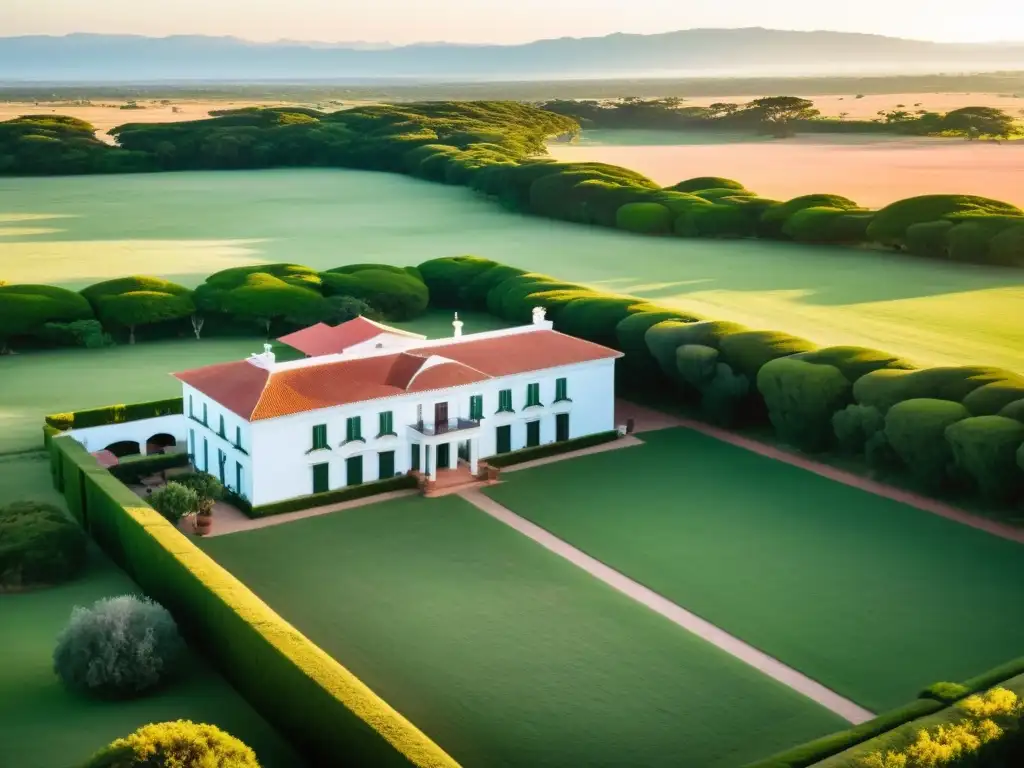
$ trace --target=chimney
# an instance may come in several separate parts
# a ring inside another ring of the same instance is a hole
[[[457,338],[462,336],[462,330],[464,323],[458,319],[458,315],[457,311],[454,315],[454,319],[452,324],[454,329],[454,337]]]
[[[539,325],[545,322],[546,314],[546,309],[543,307],[535,307],[532,312],[532,316],[533,324]]]
[[[276,359],[275,355],[272,350],[272,344],[268,343],[264,343],[263,347],[264,347],[263,357],[268,361],[266,362],[273,364]]]
[[[264,350],[262,354],[252,353],[248,359],[249,363],[261,368],[269,370],[273,370],[276,361],[276,357],[272,350],[272,345],[268,343],[263,344]]]

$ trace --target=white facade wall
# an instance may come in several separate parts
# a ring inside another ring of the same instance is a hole
[[[187,430],[184,416],[175,414],[119,423],[68,430],[65,434],[73,438],[90,452],[100,451],[116,443],[126,441],[138,443],[142,455],[146,455],[146,446],[149,439],[160,434],[168,434],[175,438],[180,449],[184,447]]]
[[[222,480],[224,485],[253,501],[252,440],[252,429],[250,423],[192,387],[183,383],[184,417],[184,438],[196,469],[207,472]],[[224,456],[222,478],[221,476],[220,456]],[[220,433],[223,418],[223,437]]]
[[[420,436],[409,428],[420,418],[417,406],[422,406],[422,421],[433,422],[435,403],[448,402],[448,417],[469,419],[471,395],[483,395],[483,421],[479,429],[451,432],[437,438],[422,438],[422,443],[448,442],[451,459],[455,463],[459,441],[474,440],[477,459],[496,454],[496,431],[498,426],[511,425],[511,451],[526,447],[528,421],[540,420],[540,445],[555,441],[556,413],[569,413],[570,439],[614,429],[614,359],[607,359],[492,379],[444,390],[407,394],[254,422],[251,426],[251,449],[248,438],[242,440],[250,455],[242,461],[245,471],[244,494],[257,506],[313,493],[313,465],[327,463],[330,491],[346,486],[346,458],[362,455],[362,483],[379,480],[379,453],[395,451],[394,473],[403,474],[411,470],[412,445]],[[329,449],[311,450],[313,426],[326,424]],[[360,416],[362,441],[345,443],[347,418]],[[395,436],[378,436],[379,413],[390,410]],[[500,390],[511,389],[514,413],[497,413]],[[541,406],[525,409],[528,384],[539,383]],[[566,377],[568,401],[554,403],[556,379]],[[213,416],[225,410],[208,400],[208,420],[215,431],[217,424]],[[185,407],[187,416],[190,387],[185,386]],[[425,450],[421,448],[421,468],[425,468]],[[229,421],[228,436],[233,436],[234,421]],[[195,404],[203,396],[191,390]],[[231,454],[228,464],[238,460]]]

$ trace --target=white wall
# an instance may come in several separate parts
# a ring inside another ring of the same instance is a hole
[[[169,434],[175,438],[179,446],[184,446],[187,431],[185,417],[179,414],[174,414],[113,424],[68,430],[66,434],[81,444],[90,452],[97,452],[117,442],[130,441],[138,443],[140,447],[140,453],[145,454],[147,440],[158,434]]]
[[[189,452],[197,469],[219,477],[218,450],[225,454],[224,471],[224,485],[248,498],[253,500],[252,443],[252,429],[250,423],[238,416],[187,384],[183,384],[184,418],[184,429]],[[241,465],[241,488],[237,484],[236,465]],[[219,436],[220,418],[224,418],[224,437]],[[206,426],[202,422],[206,405]],[[238,439],[241,450],[234,445]]]
[[[395,473],[405,473],[410,469],[411,451],[408,427],[417,421],[417,405],[422,405],[423,421],[433,422],[435,403],[448,402],[448,418],[468,418],[470,395],[483,394],[483,423],[479,433],[478,457],[485,458],[496,453],[496,426],[511,424],[512,451],[526,446],[526,421],[541,420],[541,445],[555,440],[555,414],[567,411],[570,415],[570,439],[614,429],[614,360],[608,359],[493,379],[441,391],[405,394],[389,398],[259,421],[252,424],[252,471],[246,473],[252,492],[245,495],[257,506],[312,493],[312,466],[321,463],[329,464],[329,489],[345,487],[346,458],[363,455],[363,483],[378,480],[379,452],[395,450]],[[361,416],[363,441],[344,444],[347,418]],[[311,451],[313,426],[326,423],[329,449]],[[380,411],[391,410],[395,436],[377,438]],[[498,394],[501,389],[512,389],[514,414],[497,414]],[[539,383],[542,406],[524,410],[528,383]],[[556,378],[567,378],[569,402],[554,403]],[[461,436],[452,432],[452,455]],[[209,413],[223,410],[211,403]]]

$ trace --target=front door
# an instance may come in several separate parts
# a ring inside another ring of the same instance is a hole
[[[313,484],[313,493],[323,493],[329,491],[329,464],[325,463],[317,464],[312,466]]]
[[[556,441],[565,441],[569,440],[570,433],[569,424],[569,414],[567,413],[556,414]]]
[[[379,479],[383,480],[391,478],[395,475],[395,451],[379,452]]]
[[[436,466],[438,470],[450,468],[450,443],[438,444],[436,448],[437,453],[436,462]]]
[[[496,453],[500,454],[507,453],[511,450],[511,425],[505,425],[496,428]]]
[[[355,456],[346,459],[346,486],[353,486],[362,484],[363,480],[363,463],[362,456]]]
[[[434,418],[435,424],[435,433],[440,433],[447,430],[448,420],[448,402],[436,403],[435,406]],[[439,467],[448,466],[438,463]]]
[[[535,447],[540,445],[540,420],[535,420],[533,421],[527,422],[527,438],[526,443],[527,447]]]

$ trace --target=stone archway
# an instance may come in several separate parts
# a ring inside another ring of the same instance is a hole
[[[175,437],[167,433],[158,433],[148,438],[146,451],[147,455],[160,454],[170,452],[168,449],[174,449],[177,445],[177,441]]]
[[[107,445],[104,450],[108,451],[112,454],[120,459],[128,456],[141,455],[141,450],[140,444],[136,441],[128,440],[121,440]]]

